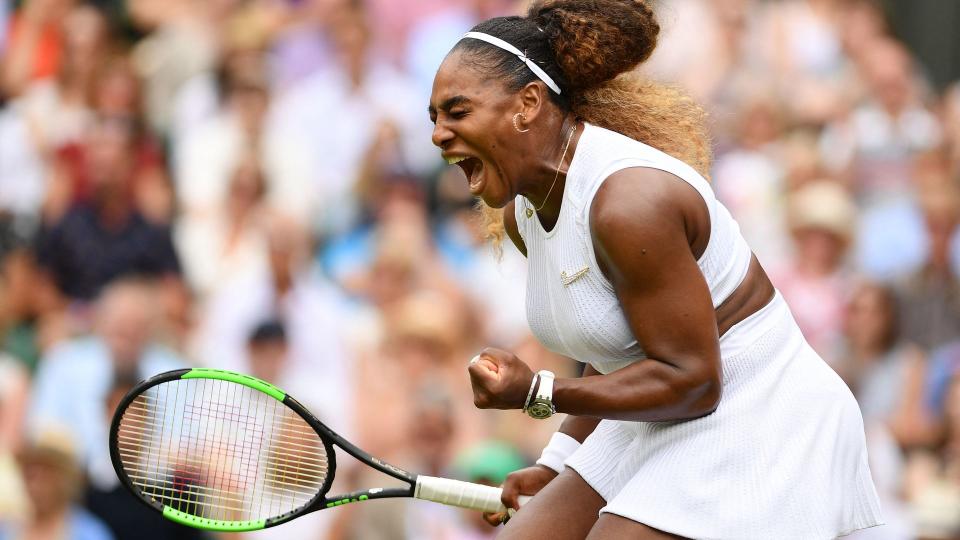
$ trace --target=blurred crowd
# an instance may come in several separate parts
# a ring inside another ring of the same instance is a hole
[[[446,166],[431,143],[427,105],[434,71],[461,34],[482,19],[523,10],[511,0],[0,0],[0,539],[210,538],[164,521],[121,490],[109,460],[105,433],[115,405],[137,381],[161,371],[192,366],[232,369],[273,382],[301,401],[329,426],[372,454],[415,472],[494,484],[534,460],[560,419],[536,424],[520,413],[475,411],[464,365],[482,346],[512,350],[532,366],[575,377],[580,367],[543,349],[531,337],[525,321],[523,257],[509,245],[495,258],[459,169]],[[848,384],[861,404],[875,479],[888,525],[858,534],[857,539],[960,539],[960,84],[935,87],[875,0],[658,0],[656,8],[663,27],[660,48],[642,69],[653,78],[681,85],[708,109],[715,146],[711,180],[813,345]],[[486,539],[495,533],[477,514],[425,503],[393,500],[350,505],[246,536],[296,539]],[[335,491],[390,484],[383,476],[340,460]]]

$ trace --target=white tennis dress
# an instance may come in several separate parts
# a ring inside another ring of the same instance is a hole
[[[779,292],[770,303],[730,329],[720,340],[723,375],[721,401],[715,413],[696,420],[671,422],[637,422],[604,420],[565,464],[576,470],[608,503],[601,511],[617,514],[661,530],[691,538],[718,539],[828,539],[882,523],[879,504],[868,466],[863,425],[859,407],[845,384],[807,344]],[[545,231],[536,216],[526,217],[527,200],[516,198],[516,220],[528,253],[527,314],[532,331],[547,348],[609,373],[645,357],[631,331],[612,288],[597,265],[589,228],[590,203],[602,182],[614,172],[633,166],[666,170],[694,187],[707,203],[711,225],[710,239],[698,264],[708,284],[715,307],[725,300],[745,278],[752,255],[729,212],[717,201],[707,181],[687,164],[640,142],[596,126],[586,125],[568,171],[559,219],[552,231]]]

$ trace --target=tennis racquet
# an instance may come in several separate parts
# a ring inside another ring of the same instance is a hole
[[[110,431],[111,461],[122,483],[143,502],[167,518],[195,528],[217,531],[251,531],[278,525],[314,511],[355,502],[386,498],[409,497],[487,512],[504,512],[500,488],[410,473],[367,454],[329,429],[295,399],[268,383],[252,377],[227,371],[199,368],[164,372],[140,383],[125,396],[114,415]],[[336,469],[334,445],[369,466],[406,483],[408,487],[374,488],[338,495],[328,495]]]

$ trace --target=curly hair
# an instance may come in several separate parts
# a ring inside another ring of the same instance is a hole
[[[656,148],[686,162],[707,178],[711,160],[711,148],[703,109],[679,89],[643,79],[633,69],[650,57],[656,47],[660,27],[650,6],[643,0],[535,0],[525,17],[497,17],[478,24],[472,30],[498,37],[517,47],[540,66],[560,86],[561,94],[549,93],[550,99],[563,110],[571,112],[579,119],[615,131]],[[462,40],[453,48],[465,53],[463,58],[504,81],[509,91],[517,91],[536,79],[536,75],[513,54],[479,40]],[[502,210],[490,208],[480,203],[488,236],[493,237],[497,250],[503,236]]]

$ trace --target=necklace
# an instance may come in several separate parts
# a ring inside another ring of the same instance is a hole
[[[574,134],[576,130],[576,122],[571,128],[560,160],[558,164],[554,179],[548,191],[548,192],[540,206],[534,209],[527,206],[525,209],[526,218],[530,218],[534,215],[534,211],[538,212],[543,209],[549,198],[556,184],[559,177],[561,167],[567,153]],[[525,198],[525,202],[529,200]]]

